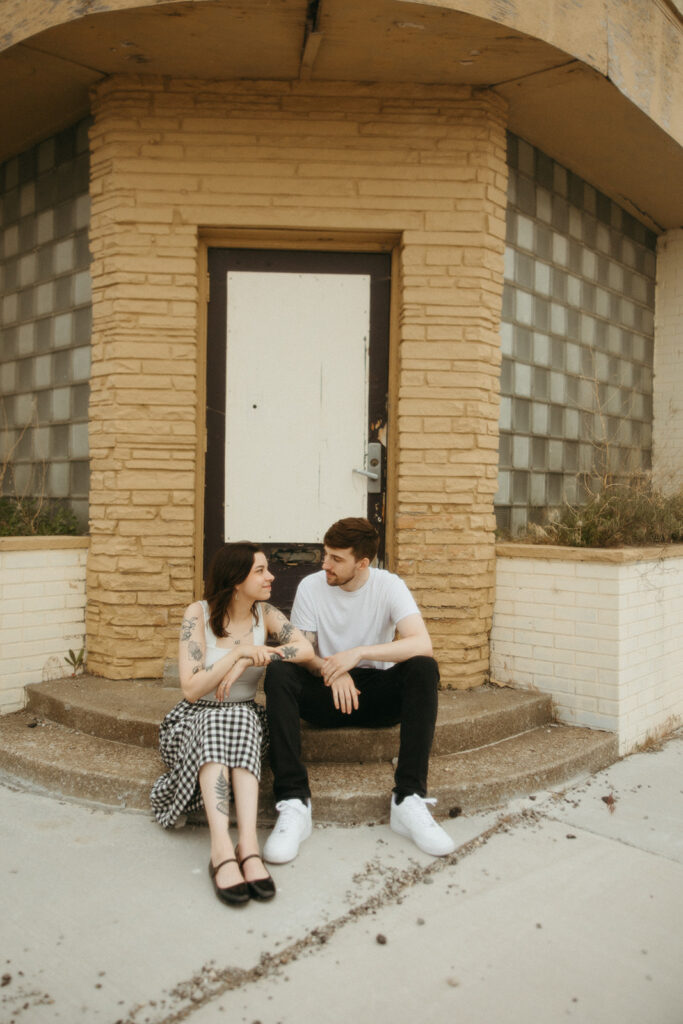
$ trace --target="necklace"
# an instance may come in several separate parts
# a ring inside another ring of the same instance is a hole
[[[251,634],[253,629],[253,624],[247,630],[242,632],[238,634],[233,634],[230,630],[226,630],[227,637],[230,637],[234,645],[239,645],[244,638]]]

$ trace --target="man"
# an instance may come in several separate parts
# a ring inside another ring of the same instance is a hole
[[[303,579],[297,590],[290,621],[311,641],[316,654],[304,664],[277,662],[268,667],[265,681],[266,703],[278,820],[264,847],[264,858],[271,863],[285,863],[295,858],[301,841],[311,835],[312,821],[308,776],[301,759],[300,718],[319,727],[383,727],[400,723],[400,746],[390,813],[390,828],[411,839],[424,851],[436,856],[451,853],[456,845],[431,816],[426,801],[428,762],[436,718],[439,674],[427,629],[409,589],[397,575],[369,567],[377,552],[379,536],[367,519],[349,517],[333,524],[324,537],[325,555],[322,570]]]

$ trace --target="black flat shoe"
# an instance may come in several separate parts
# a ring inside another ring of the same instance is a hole
[[[253,881],[246,881],[249,892],[252,897],[258,900],[265,901],[273,898],[276,892],[275,882],[270,875],[264,879],[260,879]],[[240,869],[247,860],[254,858],[261,859],[260,854],[256,853],[248,856],[238,861]]]
[[[239,905],[247,903],[250,898],[250,889],[246,882],[242,882],[225,888],[220,888],[216,882],[216,874],[222,866],[228,863],[237,863],[237,858],[230,858],[223,861],[215,867],[209,861],[209,873],[213,883],[215,892],[218,898],[223,902],[229,905]]]

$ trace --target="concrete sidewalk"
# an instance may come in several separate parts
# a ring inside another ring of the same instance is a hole
[[[451,819],[445,825],[460,847],[454,857],[434,861],[384,826],[317,827],[294,863],[273,870],[279,890],[274,903],[231,909],[215,900],[207,872],[208,832],[203,827],[164,832],[144,813],[110,811],[52,799],[5,784],[0,786],[2,918],[0,929],[0,1022],[26,1024],[60,1021],[147,1024],[236,1022],[271,1024],[411,1023],[544,1024],[566,1019],[585,1024],[682,1024],[683,1009],[683,732],[657,752],[634,755],[559,792],[540,793],[493,813]]]

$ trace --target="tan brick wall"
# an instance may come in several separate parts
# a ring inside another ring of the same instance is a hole
[[[91,431],[92,474],[88,636],[89,669],[114,677],[160,675],[165,657],[174,657],[180,612],[193,596],[200,330],[198,244],[201,228],[386,233],[399,237],[400,275],[394,345],[396,371],[391,397],[393,480],[393,547],[390,566],[410,584],[429,622],[447,686],[479,685],[486,677],[494,581],[493,497],[497,473],[499,335],[506,194],[505,109],[498,96],[464,87],[314,83],[209,83],[129,77],[108,79],[94,94],[92,140],[93,353]]]

